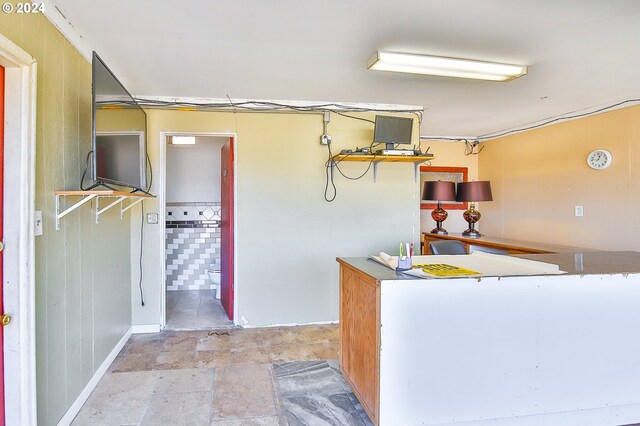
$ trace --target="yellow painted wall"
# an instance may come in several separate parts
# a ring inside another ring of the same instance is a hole
[[[338,321],[338,271],[337,256],[364,256],[385,251],[396,253],[400,241],[419,243],[418,193],[412,164],[379,163],[377,182],[373,182],[372,169],[361,180],[351,181],[334,172],[338,195],[334,203],[324,201],[326,147],[319,145],[324,123],[322,114],[201,112],[165,110],[148,110],[148,147],[153,169],[160,172],[159,153],[161,132],[208,132],[237,134],[236,157],[237,199],[236,212],[237,237],[236,242],[238,323],[248,326]],[[165,240],[158,226],[147,226],[145,232],[144,286],[148,304],[142,307],[135,291],[132,303],[134,325],[150,325],[159,322],[163,259],[158,253]],[[333,138],[332,147],[334,154],[342,149],[368,146],[373,138],[373,124],[332,114],[328,132]],[[340,165],[345,174],[356,177],[367,169],[368,163],[344,163]],[[144,202],[146,211],[158,211],[157,201]],[[156,174],[152,191],[157,193],[161,177]],[[138,253],[139,245],[134,237],[131,253]],[[137,218],[131,228],[139,233],[139,223]],[[361,118],[373,118],[375,114],[361,114]],[[133,277],[137,278],[137,266],[133,264]],[[138,281],[132,280],[135,290]],[[418,132],[414,131],[416,144]]]
[[[43,210],[44,235],[36,238],[35,254],[36,306],[36,344],[38,425],[56,425],[130,325],[130,224],[128,219],[122,220],[115,210],[100,217],[100,224],[96,225],[91,207],[86,205],[65,217],[60,231],[55,231],[55,190],[78,189],[86,153],[91,150],[91,66],[42,14],[0,14],[0,32],[37,60],[36,158],[36,210]]]
[[[635,214],[640,208],[640,105],[587,117],[489,141],[484,144],[485,148],[479,156],[479,178],[491,181],[494,201],[480,204],[482,216],[480,223],[482,232],[494,236],[607,250],[640,250],[640,226]],[[598,148],[609,150],[613,155],[613,164],[605,170],[592,170],[586,163],[587,154]],[[575,205],[584,205],[584,217],[574,217]]]

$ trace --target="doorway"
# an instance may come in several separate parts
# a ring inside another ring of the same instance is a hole
[[[2,220],[4,249],[2,253],[3,312],[11,315],[11,321],[3,330],[3,358],[4,387],[7,391],[4,395],[4,414],[1,424],[36,425],[35,307],[34,252],[35,149],[36,74],[37,66],[35,59],[5,37],[0,34],[0,64],[4,69],[3,119],[3,141],[12,141],[4,144],[0,160],[3,165],[3,203]]]
[[[165,225],[164,261],[165,328],[172,330],[215,329],[233,327],[232,313],[225,309],[222,302],[230,297],[222,293],[222,249],[225,244],[222,233],[223,201],[228,202],[223,196],[222,184],[223,179],[222,164],[224,159],[223,148],[230,140],[229,136],[194,134],[167,134],[164,139],[165,161],[164,221]]]

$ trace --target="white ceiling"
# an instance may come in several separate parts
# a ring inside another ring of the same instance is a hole
[[[476,136],[524,125],[542,119],[640,96],[640,1],[636,0],[197,0],[183,1],[151,0],[112,0],[108,1],[56,0],[52,1],[89,47],[97,52],[133,95],[249,99],[328,101],[422,105],[426,109],[421,134]],[[418,53],[529,65],[528,75],[509,82],[501,83],[372,71],[366,70],[366,60],[378,50]]]

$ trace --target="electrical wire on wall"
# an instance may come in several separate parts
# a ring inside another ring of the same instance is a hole
[[[143,255],[144,233],[144,200],[142,200],[141,205],[140,243],[139,268],[139,290],[140,294],[141,306],[145,306],[144,300],[143,277]],[[153,180],[153,173],[152,164],[149,157],[148,153],[144,153],[146,154],[146,161],[149,167],[149,175],[150,177],[148,185],[144,192],[149,194],[152,186]]]
[[[141,207],[140,212],[141,212],[140,235],[140,244],[139,267],[139,290],[140,294],[141,306],[145,306],[144,298],[143,283],[143,253],[144,231],[144,199],[141,203]]]
[[[525,126],[509,130],[483,135],[473,138],[464,138],[429,136],[420,136],[420,140],[448,141],[465,142],[465,155],[478,155],[485,147],[480,145],[480,149],[475,150],[481,142],[513,134],[536,129],[555,123],[595,115],[621,106],[626,104],[639,103],[640,99],[628,99],[590,111],[582,113],[563,115],[535,124]]]
[[[325,163],[325,173],[326,179],[324,197],[326,202],[331,202],[335,200],[337,196],[337,189],[334,180],[334,176],[333,169],[337,170],[344,178],[351,180],[358,180],[362,178],[367,174],[376,158],[375,154],[372,157],[365,171],[357,176],[350,176],[344,173],[340,168],[339,163],[349,156],[351,154],[346,154],[342,159],[334,160],[331,148],[331,142],[327,143],[328,157]],[[345,117],[375,124],[375,121],[365,118],[357,117],[334,111],[331,111]],[[325,116],[323,127],[323,135],[327,135],[327,126],[328,120]],[[369,146],[369,151],[370,153],[374,146],[380,144],[373,141]],[[333,195],[329,198],[329,184],[333,189]]]
[[[328,153],[328,158],[325,164],[326,180],[324,197],[326,202],[333,202],[337,196],[337,190],[334,179],[333,169],[337,170],[344,178],[351,180],[359,180],[367,174],[376,158],[376,155],[373,155],[372,158],[364,172],[358,176],[349,176],[340,169],[339,164],[343,159],[333,161],[333,156],[330,145],[330,144],[327,145]],[[329,185],[331,185],[333,189],[333,197],[328,196]],[[368,149],[370,150],[378,143],[371,143]],[[349,156],[349,154],[345,154],[345,158]]]
[[[325,120],[323,130],[323,136],[328,136],[326,132],[328,123],[327,114],[331,112],[350,119],[363,121],[375,124],[373,120],[346,114],[347,112],[358,113],[381,113],[414,114],[421,125],[423,114],[423,108],[387,108],[361,107],[338,103],[322,103],[307,105],[299,105],[280,102],[247,100],[234,102],[227,93],[227,101],[211,102],[190,102],[175,100],[166,100],[139,98],[135,98],[136,103],[147,107],[168,108],[186,108],[190,109],[231,111],[235,113],[244,111],[259,112],[290,111],[304,113],[325,113]],[[342,171],[339,166],[340,160],[333,162],[329,136],[329,142],[327,143],[328,157],[325,163],[325,174],[326,179],[324,197],[327,202],[333,202],[338,194],[334,179],[333,169],[337,170],[345,178],[351,180],[359,180],[367,174],[375,159],[374,155],[366,170],[360,176],[349,176]],[[369,147],[370,151],[376,143],[372,143]]]
[[[515,133],[531,130],[542,127],[557,122],[579,118],[590,116],[621,106],[628,103],[636,103],[640,102],[640,99],[629,99],[619,102],[588,112],[561,116],[536,124],[529,126],[514,129],[498,133],[482,135],[476,138],[478,141],[482,141],[501,137]]]
[[[81,177],[79,186],[81,190],[88,190],[83,185],[89,165],[89,160],[91,156],[93,153],[93,151],[89,151],[86,157],[84,170]]]
[[[254,112],[258,112],[262,111],[267,112],[288,110],[298,112],[333,112],[354,119],[363,120],[368,121],[365,119],[346,115],[345,112],[354,112],[358,113],[375,112],[398,113],[415,114],[421,124],[423,115],[423,109],[413,108],[406,109],[398,108],[394,109],[390,108],[358,107],[339,103],[323,103],[308,105],[298,105],[279,102],[263,101],[248,101],[234,102],[227,96],[228,101],[205,103],[174,101],[168,101],[153,99],[135,98],[136,102],[147,107],[169,107],[178,108],[182,107],[209,110],[228,110],[232,108],[234,112],[239,112],[242,110]]]

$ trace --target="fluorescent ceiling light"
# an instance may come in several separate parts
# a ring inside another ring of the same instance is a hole
[[[195,145],[196,141],[195,140],[195,136],[172,136],[171,144],[176,145]]]
[[[366,63],[369,69],[398,72],[432,75],[462,78],[498,81],[509,81],[527,73],[527,67],[523,66],[479,61],[463,59],[431,56],[379,51]]]

